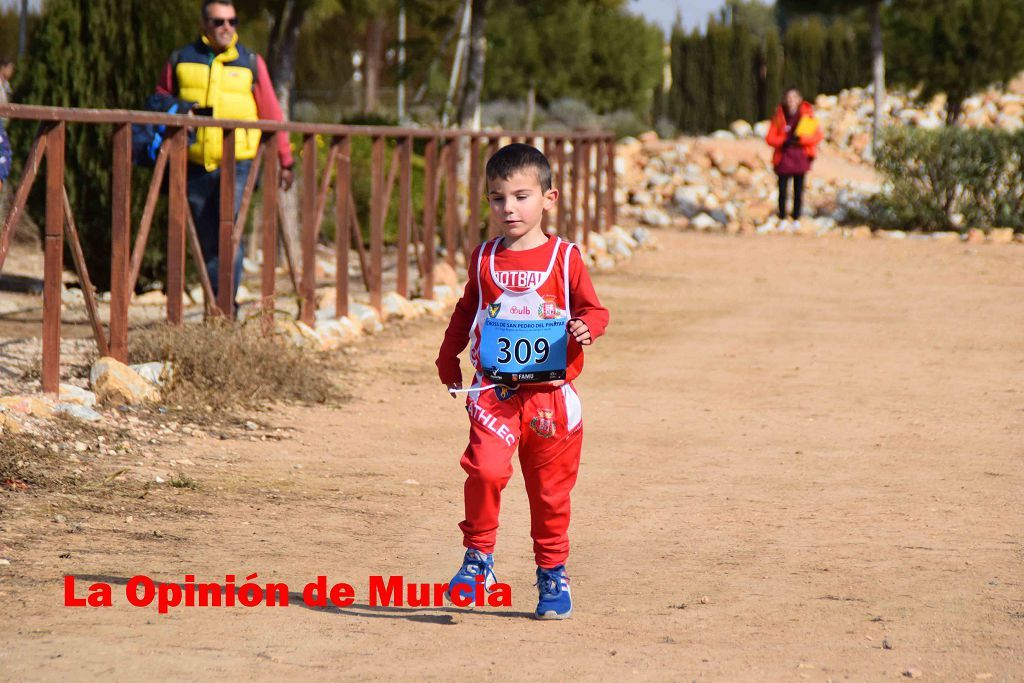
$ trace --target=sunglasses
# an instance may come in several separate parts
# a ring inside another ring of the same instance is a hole
[[[233,27],[237,27],[239,22],[238,17],[228,19],[220,18],[215,18],[207,19],[207,22],[211,24],[214,27],[218,28],[228,24]]]

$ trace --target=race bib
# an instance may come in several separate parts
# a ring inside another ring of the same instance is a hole
[[[567,348],[567,319],[563,317],[554,319],[526,320],[488,318],[483,322],[480,344],[480,360],[484,376],[495,383],[515,384],[527,382],[541,382],[564,379],[566,374]]]

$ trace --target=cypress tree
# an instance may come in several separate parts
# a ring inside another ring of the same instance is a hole
[[[919,0],[904,0],[890,9],[893,75],[894,80],[909,86],[921,85],[920,97],[927,100],[940,91],[948,95],[947,122],[954,123],[959,116],[963,99],[991,84],[1007,81],[1024,67],[1024,42],[1019,38],[1024,27],[1024,10],[1018,0],[941,0],[930,2]]]
[[[784,79],[787,85],[795,85],[806,99],[812,99],[819,93],[819,76],[825,57],[826,30],[820,20],[812,17],[791,23],[783,38],[785,58]]]
[[[199,6],[194,0],[171,0],[155,3],[145,0],[48,0],[31,40],[27,58],[16,76],[16,102],[65,107],[138,109],[154,89],[162,67],[172,50],[195,37]],[[111,170],[112,161],[111,126],[90,124],[70,124],[66,132],[65,178],[90,275],[97,288],[108,289],[110,272]],[[166,234],[158,213],[149,239],[148,262],[154,265],[154,277],[159,275]],[[36,132],[33,122],[12,122],[12,138],[17,157],[24,157]],[[133,213],[136,226],[151,173],[133,169]],[[30,209],[39,217],[43,211],[43,183],[37,180]]]
[[[763,73],[763,96],[760,102],[760,111],[758,119],[762,120],[767,119],[774,113],[776,106],[780,102],[784,86],[783,75],[784,61],[782,45],[777,30],[773,28],[766,33],[762,49],[764,66]]]

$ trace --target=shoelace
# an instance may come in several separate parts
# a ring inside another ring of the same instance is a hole
[[[561,573],[553,571],[542,571],[538,577],[538,581],[534,585],[539,587],[541,594],[546,595],[557,596],[561,591],[560,581],[562,577]],[[568,583],[568,577],[565,577]]]
[[[484,574],[486,577],[487,569],[486,559],[480,556],[476,556],[469,559],[464,560],[463,568],[466,573],[471,575]]]

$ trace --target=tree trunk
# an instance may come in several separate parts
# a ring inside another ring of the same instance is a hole
[[[400,125],[406,123],[406,95],[405,91],[406,71],[406,54],[405,47],[407,38],[406,31],[406,12],[404,0],[399,1],[398,36],[399,45],[398,52],[398,72],[397,95],[397,117]]]
[[[278,4],[268,42],[267,64],[285,120],[289,120],[291,115],[291,93],[294,83],[295,58],[299,32],[309,5],[308,0],[281,0]],[[281,191],[279,195],[282,211],[282,238],[288,241],[291,253],[300,254],[300,234],[298,182],[288,191]],[[267,151],[276,155],[276,146]]]
[[[28,0],[21,0],[19,16],[19,29],[18,48],[17,55],[19,59],[24,56],[27,46],[27,33],[28,11]]]
[[[964,97],[956,93],[950,93],[947,95],[946,116],[946,125],[949,126],[955,125],[959,119],[962,112],[963,102]]]
[[[464,128],[472,126],[479,108],[483,82],[486,47],[486,18],[487,0],[473,0],[467,72],[459,110],[459,125]]]
[[[527,94],[526,107],[526,112],[524,126],[524,130],[529,131],[533,130],[535,122],[536,98],[536,85],[535,81],[531,80],[529,89]]]
[[[870,10],[872,63],[874,98],[874,107],[872,141],[872,153],[877,157],[885,97],[885,61],[881,20],[882,0],[875,0],[872,4]]]
[[[379,92],[380,75],[383,61],[383,36],[385,25],[383,15],[377,14],[369,20],[367,25],[366,44],[366,55],[364,112],[376,112],[380,109]]]
[[[267,66],[274,84],[276,93],[286,120],[291,117],[291,94],[294,84],[296,50],[300,31],[309,3],[302,0],[282,0],[278,5],[268,41]]]
[[[462,22],[462,18],[465,7],[464,3],[460,5],[454,22],[442,39],[426,70],[425,71],[426,75],[423,82],[418,89],[413,99],[413,104],[421,104],[427,92],[431,75],[439,62],[441,57],[447,50],[449,44],[459,30]]]
[[[459,35],[453,60],[446,97],[441,114],[441,127],[447,127],[450,119],[451,108],[459,81],[463,62],[472,11],[472,0],[465,0],[460,21]]]

